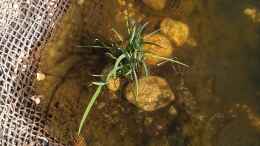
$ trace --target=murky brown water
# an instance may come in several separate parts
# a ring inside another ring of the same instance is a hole
[[[196,41],[197,46],[187,45],[179,48],[174,55],[191,66],[189,70],[180,68],[174,70],[169,66],[165,66],[153,72],[159,74],[168,80],[178,99],[173,105],[178,109],[178,118],[170,116],[168,112],[170,106],[158,111],[151,113],[142,112],[126,101],[123,97],[114,95],[105,91],[102,97],[100,97],[87,122],[84,135],[88,145],[93,146],[260,146],[260,43],[259,33],[260,22],[255,21],[249,16],[244,14],[245,8],[253,8],[259,11],[260,17],[260,3],[256,0],[176,0],[176,4],[161,12],[156,12],[148,8],[139,1],[128,0],[127,3],[132,3],[133,7],[119,7],[116,0],[104,0],[86,1],[81,5],[75,1],[65,21],[49,46],[43,54],[41,69],[47,76],[46,80],[38,82],[39,92],[47,97],[42,100],[42,105],[49,110],[51,131],[66,143],[70,143],[76,132],[83,111],[89,97],[95,89],[88,86],[93,79],[90,75],[94,73],[100,73],[105,64],[103,58],[102,51],[79,48],[75,46],[89,44],[89,38],[100,37],[110,40],[110,28],[113,27],[124,32],[124,23],[117,16],[118,12],[133,8],[136,19],[145,17],[151,24],[149,29],[155,29],[162,18],[166,16],[185,22],[189,25],[191,32],[190,37]],[[77,51],[84,51],[84,53],[77,53]],[[152,122],[147,124],[152,118]]]

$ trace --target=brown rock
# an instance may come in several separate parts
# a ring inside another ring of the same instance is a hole
[[[107,84],[107,88],[111,91],[114,92],[118,91],[118,90],[120,87],[120,78],[113,78],[109,80]]]
[[[189,35],[189,29],[188,25],[180,21],[174,20],[170,18],[165,18],[161,23],[160,28],[161,32],[167,36],[172,41],[179,47],[183,45],[188,39]]]
[[[144,51],[148,53],[149,53],[163,57],[169,57],[171,56],[174,49],[173,48],[170,41],[164,36],[160,34],[155,34],[153,35],[148,35],[144,37],[144,41],[153,43],[155,44],[145,44],[144,47]],[[157,58],[150,55],[146,55],[145,60],[146,63],[150,65],[155,65],[163,60]]]
[[[145,111],[154,111],[158,109],[162,108],[168,105],[169,103],[175,99],[174,93],[173,93],[168,84],[163,78],[155,76],[147,76],[149,77],[144,77],[139,80],[138,89],[138,93],[136,97],[136,84],[132,83],[127,86],[125,94],[128,101]]]

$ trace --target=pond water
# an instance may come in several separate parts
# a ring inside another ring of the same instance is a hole
[[[190,66],[189,70],[181,68],[172,69],[171,65],[166,65],[153,71],[153,74],[159,75],[167,79],[178,100],[166,107],[154,112],[144,112],[129,103],[126,99],[119,95],[115,95],[106,91],[102,94],[88,119],[82,135],[86,140],[87,145],[92,146],[260,146],[260,33],[260,1],[254,0],[172,0],[172,5],[168,5],[166,9],[161,11],[156,11],[148,7],[140,0],[126,0],[123,6],[116,0],[84,0],[72,2],[71,8],[57,33],[43,53],[41,71],[46,74],[46,79],[37,83],[38,91],[45,96],[41,104],[50,116],[49,129],[65,143],[70,144],[75,135],[85,106],[95,89],[88,86],[94,79],[91,74],[99,74],[106,65],[102,51],[85,48],[79,48],[78,45],[87,45],[91,39],[98,37],[109,41],[111,37],[111,27],[115,28],[123,33],[125,32],[124,17],[124,11],[133,12],[133,19],[143,19],[151,22],[149,29],[154,30],[165,16],[184,22],[189,26],[192,43],[188,43],[178,48],[174,55]],[[179,113],[177,117],[169,114],[169,110],[173,105]]]
[[[199,42],[199,47],[193,55],[194,66],[191,72],[186,75],[186,81],[193,90],[194,95],[198,102],[198,106],[204,118],[206,117],[204,123],[210,127],[205,126],[203,132],[202,141],[201,145],[236,146],[259,145],[259,113],[259,97],[258,93],[259,87],[259,71],[258,67],[259,63],[259,25],[251,21],[244,13],[246,8],[259,8],[259,2],[253,1],[211,1],[203,3],[202,10],[194,19],[199,19],[191,21],[191,25],[195,21],[201,21],[199,25],[195,26],[194,30],[198,30]],[[204,140],[210,137],[211,141]]]

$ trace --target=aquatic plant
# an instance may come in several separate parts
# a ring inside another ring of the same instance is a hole
[[[164,62],[168,62],[175,63],[188,67],[187,65],[178,61],[174,59],[163,57],[153,53],[145,52],[143,48],[144,44],[147,44],[161,46],[153,42],[148,42],[144,40],[144,30],[148,23],[143,24],[131,23],[129,20],[127,23],[128,38],[124,40],[122,36],[114,29],[112,29],[119,41],[115,43],[108,44],[97,39],[96,38],[97,45],[91,46],[87,46],[94,48],[103,48],[108,56],[113,59],[113,67],[109,71],[107,75],[99,75],[101,76],[105,76],[105,79],[98,82],[92,82],[92,84],[97,86],[96,90],[87,106],[80,123],[78,131],[78,135],[79,135],[83,127],[85,121],[98,96],[99,96],[103,88],[108,84],[109,80],[117,78],[126,78],[127,80],[135,82],[136,90],[135,96],[138,96],[138,77],[143,70],[146,76],[150,74],[148,68],[145,62],[145,57],[148,56],[160,59]],[[151,35],[159,31],[155,31],[146,35]]]

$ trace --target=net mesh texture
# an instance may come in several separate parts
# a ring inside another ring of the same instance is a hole
[[[69,0],[0,0],[0,146],[62,146],[57,141],[49,136],[45,129],[45,124],[44,115],[41,113],[39,108],[34,100],[37,96],[33,87],[36,76],[41,50],[53,31],[55,25],[59,19],[64,13],[68,7]]]

